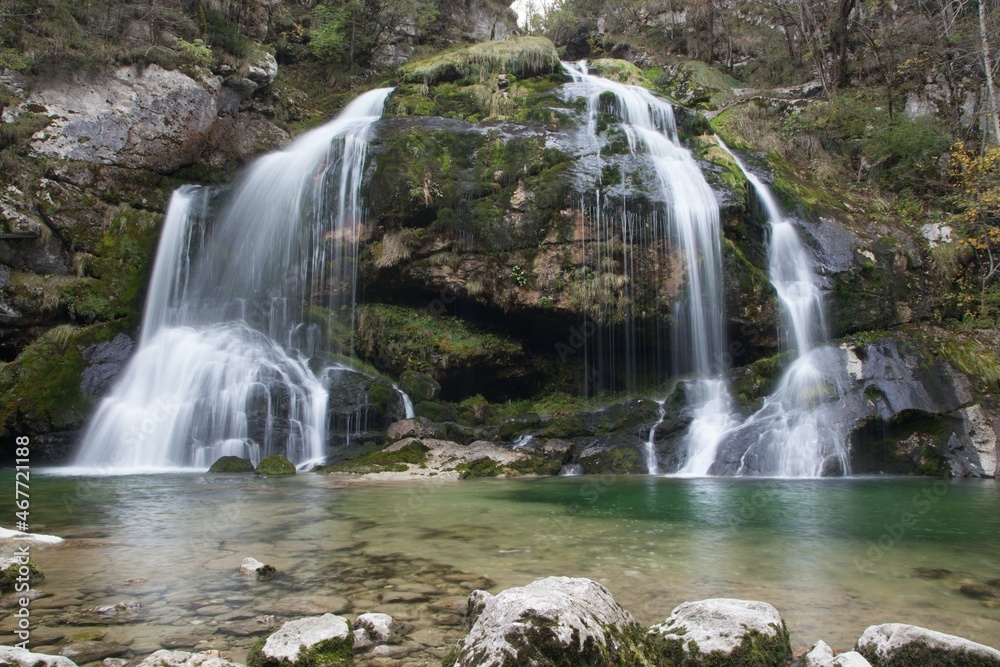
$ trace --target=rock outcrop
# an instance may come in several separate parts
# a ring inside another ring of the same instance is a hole
[[[857,650],[875,667],[909,667],[915,665],[944,665],[958,667],[972,666],[981,667],[1000,667],[1000,651],[990,647],[962,638],[911,625],[894,623],[868,627],[858,641]]]

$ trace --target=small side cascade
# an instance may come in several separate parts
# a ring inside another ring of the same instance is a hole
[[[666,415],[665,405],[666,399],[656,400],[658,407],[658,420],[651,428],[644,447],[644,456],[648,474],[653,475],[659,474],[659,468],[655,444],[655,436],[657,428],[662,424],[665,419]]]
[[[299,137],[288,148],[259,158],[225,194],[185,185],[174,193],[166,217],[149,288],[138,349],[113,390],[96,409],[73,464],[112,473],[149,472],[204,466],[211,458],[230,453],[254,459],[280,452],[301,468],[325,458],[328,390],[307,362],[319,339],[305,314],[307,305],[345,313],[352,331],[358,245],[364,234],[365,213],[360,194],[370,132],[392,89],[376,89],[357,97],[334,120]]]
[[[781,306],[782,322],[779,338],[782,349],[793,353],[794,359],[782,376],[775,391],[766,398],[762,407],[725,438],[737,447],[745,447],[736,474],[793,477],[810,477],[849,473],[849,461],[837,401],[842,393],[837,383],[837,352],[824,344],[828,337],[824,317],[823,298],[812,264],[791,221],[783,216],[770,190],[719,138],[719,146],[732,157],[750,183],[767,219],[769,230],[768,256],[770,280],[776,291]]]

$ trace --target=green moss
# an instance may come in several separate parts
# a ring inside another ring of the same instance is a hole
[[[366,358],[380,361],[379,366],[396,373],[412,370],[436,379],[445,371],[488,361],[493,365],[507,363],[521,356],[522,350],[519,344],[511,340],[483,330],[458,318],[432,315],[425,310],[379,304],[367,304],[358,307],[358,348]]]
[[[259,475],[281,476],[286,475],[293,475],[297,473],[294,466],[284,455],[273,455],[264,458],[260,461],[254,472]]]
[[[253,473],[255,469],[251,461],[237,456],[223,456],[216,460],[211,466],[208,471],[210,473]]]
[[[764,398],[772,393],[784,370],[791,361],[791,354],[786,352],[757,360],[747,366],[735,369],[731,372],[732,392],[735,399],[749,412],[756,411],[761,405]]]
[[[354,666],[353,634],[349,631],[346,639],[331,639],[319,642],[304,651],[300,648],[299,659],[293,662],[272,660],[266,658],[263,654],[263,648],[266,642],[266,638],[257,641],[250,649],[247,655],[247,667],[350,667]]]
[[[562,466],[562,460],[559,458],[553,458],[538,454],[527,454],[518,460],[504,465],[502,471],[511,476],[525,475],[554,476],[560,473]]]
[[[992,349],[985,346],[973,337],[953,336],[941,340],[938,344],[937,353],[961,371],[977,379],[981,389],[987,389],[991,386],[996,387],[1000,382],[1000,356]]]
[[[577,462],[582,466],[587,474],[642,474],[647,472],[646,465],[639,451],[634,447],[614,447],[589,456],[579,458]]]
[[[9,566],[0,573],[0,593],[15,590],[18,580],[21,575],[20,570],[23,567],[27,567],[27,582],[32,585],[45,580],[45,575],[37,566],[34,562],[29,560],[26,565],[15,563]]]
[[[464,49],[444,53],[430,58],[405,65],[402,69],[403,80],[410,83],[419,82],[429,85],[444,81],[452,81],[471,76],[482,77],[492,73],[505,72],[520,77],[535,76],[560,71],[561,63],[555,47],[548,39],[541,37],[523,37],[501,41],[483,42]]]
[[[502,474],[501,464],[494,460],[486,457],[482,457],[471,461],[464,461],[456,465],[455,469],[459,474],[462,479],[468,478],[489,477],[496,477]]]
[[[121,321],[80,327],[61,325],[50,330],[28,345],[12,363],[0,364],[0,429],[8,435],[29,432],[42,433],[77,427],[90,412],[92,405],[80,388],[81,375],[88,364],[81,353],[92,345],[109,340],[125,328]]]
[[[547,438],[563,438],[561,439],[593,435],[598,431],[596,426],[591,420],[584,418],[590,415],[577,414],[572,415],[563,415],[555,417],[547,422],[542,429],[540,436]]]
[[[588,65],[591,70],[602,77],[631,85],[649,87],[650,83],[641,69],[632,63],[627,61],[618,59],[603,58],[589,61]]]
[[[776,629],[776,636],[765,635],[755,629],[744,635],[740,645],[728,655],[716,652],[706,654],[701,652],[697,643],[692,640],[685,641],[680,638],[668,640],[658,633],[651,633],[647,638],[647,646],[654,659],[666,659],[679,667],[730,667],[736,665],[743,667],[784,667],[792,657],[789,636],[784,624],[779,628],[772,624],[772,628]]]
[[[871,645],[858,650],[870,663],[873,667],[911,667],[916,665],[938,667],[1000,667],[1000,660],[963,651],[949,651],[927,645],[920,642],[912,642],[891,652],[891,657],[881,657]]]
[[[435,422],[453,422],[457,420],[457,412],[451,404],[432,401],[422,401],[415,404],[414,409],[416,416],[425,418]]]
[[[379,451],[354,459],[338,462],[322,468],[323,472],[342,472],[362,474],[385,472],[403,472],[409,469],[409,465],[418,465],[426,463],[428,448],[417,442],[413,442],[392,452]]]
[[[436,381],[425,375],[408,370],[403,373],[400,378],[400,388],[409,395],[411,399],[417,402],[426,401],[432,401],[436,400],[440,392],[441,387]]]

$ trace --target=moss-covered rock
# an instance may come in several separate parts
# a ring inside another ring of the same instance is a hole
[[[423,374],[408,370],[400,376],[400,388],[409,395],[412,400],[416,403],[424,401],[434,401],[439,397],[441,386],[434,379]]]
[[[273,455],[264,458],[259,462],[254,472],[259,475],[268,475],[272,476],[293,475],[297,473],[295,467],[284,455]]]
[[[208,473],[251,473],[255,471],[253,464],[249,459],[241,458],[237,456],[223,456],[216,460],[210,467]]]
[[[414,407],[416,416],[425,418],[435,422],[455,422],[457,419],[457,411],[453,405],[446,403],[431,401],[420,401]]]
[[[322,616],[305,618],[286,622],[278,631],[254,644],[248,653],[247,660],[248,667],[346,667],[354,665],[353,638],[348,621],[331,613]]]
[[[504,667],[510,665],[535,665],[541,667],[568,667],[573,664],[603,667],[650,664],[644,654],[644,644],[641,630],[631,614],[619,606],[606,588],[590,580],[561,577],[550,577],[538,580],[524,587],[508,589],[495,596],[478,590],[470,598],[470,608],[478,611],[468,635],[459,645],[457,654],[445,659],[460,667]]]
[[[44,573],[40,570],[34,562],[30,560],[23,564],[18,558],[13,559],[0,559],[0,593],[5,593],[9,591],[13,591],[18,583],[27,583],[30,585],[43,581],[45,577]]]
[[[634,444],[616,446],[600,445],[587,447],[579,455],[575,461],[584,467],[586,474],[643,474],[647,472],[647,467],[642,455],[638,449],[639,442],[637,438]]]
[[[933,665],[937,667],[1000,667],[1000,652],[996,649],[959,637],[930,630],[916,626],[894,623],[868,627],[858,641],[857,650],[875,667],[908,667],[918,665]]]
[[[661,660],[668,660],[678,667],[784,667],[792,656],[788,632],[783,621],[775,608],[767,603],[732,599],[710,599],[696,602],[687,602],[674,609],[671,615],[664,623],[652,626],[647,635],[651,654]]]
[[[387,472],[402,472],[407,470],[410,465],[419,465],[426,462],[428,448],[416,440],[410,440],[397,443],[384,450],[375,452],[356,458],[344,461],[340,461],[316,470],[324,472],[342,472],[360,474]]]

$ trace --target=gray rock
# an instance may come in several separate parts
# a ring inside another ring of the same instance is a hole
[[[241,575],[248,576],[253,576],[258,575],[268,567],[267,565],[251,557],[246,557],[242,562],[239,571]]]
[[[90,346],[81,355],[91,364],[82,371],[80,387],[86,396],[96,398],[102,396],[110,389],[118,375],[128,360],[134,348],[134,342],[130,337],[120,333],[113,340]]]
[[[1000,667],[1000,651],[990,647],[962,638],[911,625],[895,623],[867,627],[858,642],[857,649],[874,667],[912,667],[918,665],[937,665],[961,667]]]
[[[218,632],[229,635],[236,636],[250,636],[259,634],[263,634],[272,630],[275,624],[275,617],[272,615],[266,615],[252,620],[222,624],[218,628]]]
[[[355,627],[366,630],[373,643],[382,644],[391,642],[398,636],[400,627],[390,615],[382,613],[369,613],[360,614],[355,621]]]
[[[165,70],[156,65],[150,65],[140,74],[132,67],[122,67],[94,79],[88,79],[81,75],[54,82],[31,93],[27,103],[45,107],[44,113],[53,119],[52,123],[33,138],[32,147],[35,152],[48,157],[77,160],[168,173],[197,160],[204,149],[206,140],[217,116],[220,81],[216,76],[197,81],[181,72]]]
[[[368,633],[364,628],[358,628],[353,631],[353,650],[356,652],[366,651],[374,647],[375,645]]]
[[[262,647],[252,649],[248,657],[248,664],[261,666],[309,664],[316,660],[338,664],[337,655],[346,652],[348,656],[353,654],[354,639],[346,619],[332,614],[325,614],[321,616],[309,617],[287,622],[266,640]]]
[[[835,656],[833,651],[826,643],[821,640],[803,657],[802,667],[871,667],[870,663],[861,655],[854,651],[848,652]]]
[[[59,654],[72,660],[79,665],[102,660],[106,658],[122,656],[129,651],[129,647],[118,644],[100,641],[84,641],[71,644],[60,649]]]
[[[77,667],[76,663],[64,656],[56,656],[30,652],[28,650],[10,646],[0,646],[0,664],[11,665],[17,665],[20,667]]]
[[[244,667],[244,666],[221,657],[218,651],[208,651],[196,653],[181,651],[159,650],[142,660],[136,667]]]
[[[267,53],[257,62],[249,66],[246,77],[260,87],[270,85],[276,78],[278,71],[278,64],[273,54]]]
[[[781,616],[772,605],[762,602],[720,598],[686,603],[678,606],[664,623],[652,626],[648,633],[652,644],[659,653],[677,663],[692,667],[720,663],[737,665],[750,664],[749,657],[755,655],[753,665],[783,667],[791,654],[789,637]]]
[[[592,664],[601,655],[611,655],[616,664],[630,664],[639,658],[636,639],[641,631],[631,614],[620,607],[606,588],[588,578],[548,577],[519,588],[508,589],[495,596],[476,595],[475,604],[470,601],[470,608],[484,603],[480,614],[460,647],[456,666],[496,667],[512,664],[526,665],[546,664],[556,660],[561,664]]]

